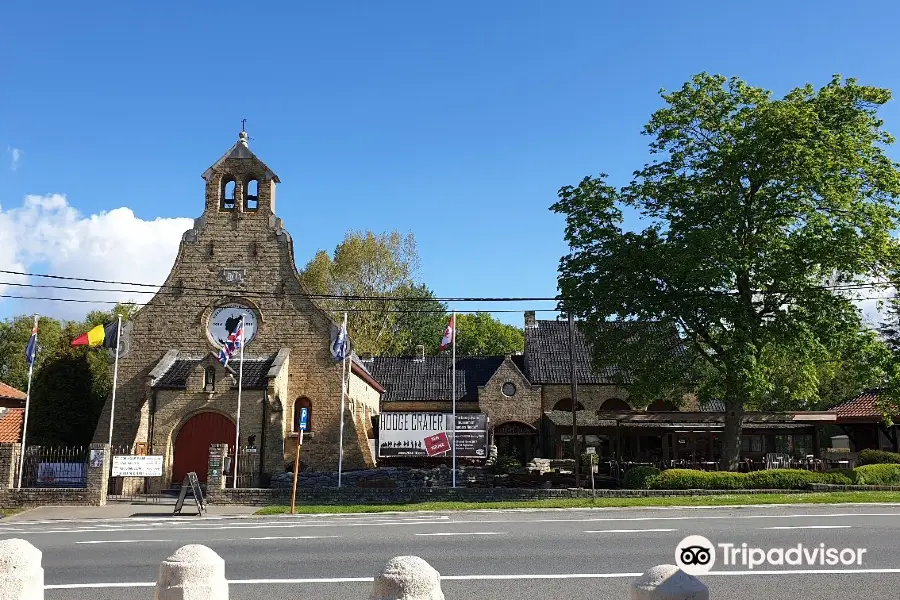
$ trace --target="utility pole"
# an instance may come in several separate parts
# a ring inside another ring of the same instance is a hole
[[[580,460],[577,427],[577,387],[574,346],[575,342],[574,321],[574,315],[571,309],[568,313],[569,354],[572,410],[572,425],[573,451],[575,459],[575,484],[576,488],[580,488]]]

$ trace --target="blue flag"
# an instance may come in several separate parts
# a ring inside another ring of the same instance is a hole
[[[333,358],[337,361],[343,361],[346,357],[348,353],[348,339],[346,327],[346,314],[345,319],[332,344],[331,351]]]
[[[29,365],[33,365],[35,359],[37,347],[37,325],[35,324],[32,331],[31,336],[28,342],[26,347],[25,354],[26,360]]]

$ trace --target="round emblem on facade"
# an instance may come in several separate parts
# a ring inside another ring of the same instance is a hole
[[[256,336],[258,321],[258,315],[254,309],[243,304],[233,303],[215,308],[210,315],[207,327],[208,336],[215,346],[219,348],[223,346],[231,334],[236,331],[242,315],[244,324],[243,331],[245,345],[249,344]]]

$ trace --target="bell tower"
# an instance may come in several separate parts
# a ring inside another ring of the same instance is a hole
[[[249,148],[249,137],[246,131],[242,128],[237,142],[215,163],[204,172],[202,176],[206,183],[206,198],[204,215],[207,219],[216,218],[228,218],[237,219],[259,216],[267,219],[275,213],[275,198],[276,184],[280,182],[278,176],[261,161]]]

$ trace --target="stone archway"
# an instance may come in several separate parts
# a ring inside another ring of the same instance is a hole
[[[195,414],[186,421],[179,430],[174,442],[172,477],[172,485],[178,485],[183,481],[186,474],[192,471],[196,472],[199,482],[206,482],[208,465],[209,449],[212,444],[228,444],[231,448],[234,444],[236,432],[236,424],[228,417],[218,412],[206,411]]]

